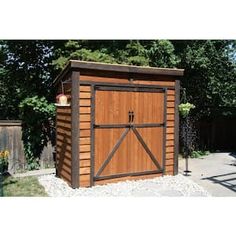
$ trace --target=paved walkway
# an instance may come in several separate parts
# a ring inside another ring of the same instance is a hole
[[[192,171],[187,178],[189,178],[204,188],[213,196],[225,197],[227,196],[236,197],[236,155],[232,153],[214,153],[204,157],[200,159],[199,158],[193,159],[189,159],[189,170]],[[179,173],[182,174],[185,169],[185,159],[181,159],[179,162]]]
[[[13,177],[21,177],[34,176],[38,176],[51,174],[55,174],[55,168],[48,168],[46,169],[42,169],[38,170],[28,171],[24,173],[18,173],[13,175]]]

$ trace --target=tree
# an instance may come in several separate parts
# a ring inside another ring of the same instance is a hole
[[[51,74],[52,68],[51,63],[52,43],[49,41],[40,41],[36,40],[32,41],[3,41],[0,43],[0,47],[4,48],[5,56],[3,66],[5,73],[1,77],[1,83],[3,83],[6,90],[5,101],[2,105],[1,119],[19,119],[19,109],[18,107],[21,101],[25,98],[35,96],[46,96],[50,100],[54,99],[54,95],[52,91],[52,81]]]
[[[55,41],[51,40],[44,41],[40,40],[15,40],[13,41],[0,41],[0,84],[1,88],[0,101],[0,119],[23,119],[25,143],[27,156],[31,159],[39,157],[42,147],[51,137],[54,114],[52,104],[55,98],[55,90],[52,85],[52,81],[70,59],[132,65],[166,67],[185,68],[185,74],[181,81],[181,85],[186,91],[186,99],[196,106],[192,114],[194,118],[210,117],[216,114],[214,107],[236,107],[236,80],[235,59],[236,45],[235,41],[229,40],[118,40],[59,40]],[[230,112],[224,115],[234,115],[231,108]],[[31,122],[34,118],[37,125]],[[33,144],[34,140],[38,141]]]
[[[176,54],[181,60],[178,66],[185,69],[185,75],[181,81],[182,87],[186,88],[186,96],[188,101],[196,105],[195,114],[199,116],[199,118],[204,117],[209,117],[215,115],[215,107],[236,107],[236,101],[235,97],[236,93],[236,81],[235,58],[232,56],[235,55],[235,41],[223,40],[192,40],[190,41],[172,41],[175,48]]]
[[[41,41],[36,40],[32,41],[2,41],[0,47],[4,49],[5,55],[2,67],[5,73],[1,73],[1,84],[3,85],[4,91],[1,98],[1,119],[22,119],[23,137],[25,152],[29,168],[36,168],[39,164],[38,159],[42,150],[44,145],[51,139],[52,141],[53,119],[54,115],[52,105],[49,103],[54,100],[55,95],[52,86],[52,78],[51,74],[52,70],[51,62],[52,50],[52,41]]]
[[[10,91],[10,87],[8,87],[8,75],[6,67],[5,69],[5,64],[7,56],[7,52],[5,46],[6,46],[1,40],[0,42],[0,85],[1,89],[0,96],[0,119],[4,119],[6,117],[11,117],[11,113],[8,108],[11,108],[12,104],[12,100],[9,96]]]

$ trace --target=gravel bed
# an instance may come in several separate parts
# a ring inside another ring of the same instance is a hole
[[[54,197],[64,197],[87,196],[96,196],[100,197],[111,196],[134,196],[141,197],[145,196],[170,197],[191,196],[200,197],[206,197],[211,195],[200,186],[191,180],[184,176],[180,174],[175,176],[166,176],[149,179],[145,180],[127,181],[109,184],[104,185],[100,185],[89,188],[84,188],[74,189],[70,188],[66,182],[59,178],[55,177],[55,174],[45,175],[38,177],[40,184],[44,186],[45,190],[49,196]]]

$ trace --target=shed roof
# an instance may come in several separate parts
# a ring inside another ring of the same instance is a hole
[[[53,82],[53,84],[56,84],[65,74],[71,70],[75,69],[79,70],[80,69],[95,70],[104,71],[108,71],[128,73],[151,74],[156,75],[182,76],[183,76],[184,72],[184,69],[168,68],[162,68],[143,66],[138,66],[119,64],[111,64],[105,63],[91,62],[76,60],[70,60],[66,66]]]

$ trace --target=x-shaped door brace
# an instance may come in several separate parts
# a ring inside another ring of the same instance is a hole
[[[152,153],[144,141],[142,137],[137,130],[133,125],[129,125],[131,126],[127,127],[117,142],[114,146],[112,150],[109,154],[107,159],[105,160],[100,168],[97,173],[95,177],[96,178],[100,176],[100,175],[111,160],[114,156],[114,155],[118,149],[122,142],[125,138],[130,130],[132,130],[143,147],[152,161],[159,170],[161,170],[162,169],[160,165],[153,154]]]

